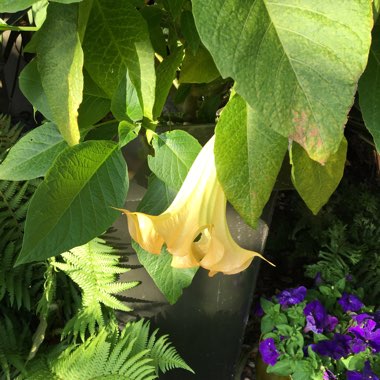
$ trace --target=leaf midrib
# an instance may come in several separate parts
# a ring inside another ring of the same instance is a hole
[[[83,187],[82,185],[68,204],[66,208],[63,209],[56,221],[47,231],[44,235],[39,238],[37,242],[32,247],[28,249],[29,254],[26,257],[30,256],[30,252],[33,252],[41,243],[50,233],[52,231],[56,228],[57,225],[67,213],[73,203],[77,198],[78,196],[88,184],[92,179],[97,174],[99,170],[112,154],[113,154],[117,147],[117,145],[116,144],[99,164],[88,179],[88,180],[83,183]],[[21,256],[22,251],[19,255]],[[21,250],[24,251],[24,248]]]

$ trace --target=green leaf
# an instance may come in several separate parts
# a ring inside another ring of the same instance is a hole
[[[187,49],[186,52],[185,57],[183,61],[180,78],[180,83],[208,83],[214,80],[221,75],[216,67],[212,57],[202,44],[197,50],[194,55],[191,51]]]
[[[184,288],[189,287],[198,268],[180,269],[171,267],[172,256],[163,248],[160,255],[152,254],[142,249],[137,243],[133,242],[132,244],[137,253],[140,262],[145,268],[159,289],[170,303],[174,304],[182,294]],[[149,181],[148,190],[138,207],[138,211],[154,215],[158,215],[168,207],[175,197],[175,192],[171,189],[163,182],[153,175]]]
[[[84,0],[48,0],[51,2],[61,3],[64,4],[77,3],[82,1]]]
[[[144,115],[152,120],[152,111],[154,102],[155,86],[154,52],[151,45],[148,29],[145,20],[134,6],[127,1],[116,1],[110,6],[107,0],[94,0],[92,9],[83,44],[86,57],[86,69],[92,78],[107,94],[111,100],[120,83],[128,70],[131,81],[138,92],[139,98],[144,110]]]
[[[282,376],[287,376],[291,374],[293,369],[294,363],[291,359],[284,358],[281,360],[277,361],[277,363],[273,366],[269,365],[267,368],[267,373],[273,373]]]
[[[143,112],[142,107],[139,100],[137,91],[130,79],[127,71],[123,77],[112,99],[111,110],[116,119],[120,121],[124,120],[135,121],[142,120],[143,116]]]
[[[366,69],[359,82],[359,102],[363,118],[366,126],[372,135],[378,152],[380,152],[380,22],[377,22],[373,31],[373,38],[368,63]]]
[[[319,368],[316,370],[314,369],[310,360],[299,360],[295,362],[294,372],[292,375],[292,377],[298,380],[307,380],[320,378],[318,379],[322,380],[323,376]],[[320,377],[315,377],[318,376]]]
[[[167,132],[163,134],[155,136],[152,141],[152,144],[155,151],[155,156],[148,156],[148,163],[149,167],[153,173],[170,187],[177,191],[179,190],[184,180],[191,165],[200,151],[201,147],[197,140],[185,131],[180,130],[176,130],[171,132]]]
[[[134,241],[132,244],[137,253],[139,260],[170,304],[174,304],[179,299],[183,292],[183,289],[189,286],[198,268],[179,269],[171,267],[172,255],[164,248],[158,256],[145,251]]]
[[[203,43],[211,53],[218,68],[223,77],[232,77],[236,82],[236,90],[257,111],[260,123],[267,125],[279,133],[294,140],[304,147],[312,159],[322,162],[338,150],[343,134],[343,128],[347,119],[347,114],[353,102],[358,80],[365,68],[371,39],[370,34],[372,23],[371,1],[365,0],[349,0],[342,2],[319,0],[312,1],[308,0],[249,0],[245,1],[229,0],[192,0],[193,12],[197,28]]]
[[[373,0],[373,13],[374,21],[375,23],[378,18],[380,11],[380,0]]]
[[[176,72],[182,60],[183,56],[183,48],[179,47],[163,60],[158,67],[156,74],[157,78],[156,89],[155,102],[153,110],[153,116],[156,120],[160,115],[164,106],[171,87],[176,75]]]
[[[44,176],[54,160],[67,146],[67,145],[57,128],[53,123],[47,123],[29,132],[24,136],[12,147],[7,156],[0,166],[0,179],[4,180],[19,181],[31,179]]]
[[[120,148],[126,145],[137,137],[139,132],[141,128],[141,125],[137,125],[130,123],[126,121],[123,121],[119,123],[118,128],[119,142],[119,146]]]
[[[37,67],[41,77],[42,87],[46,95],[52,118],[51,119],[57,126],[63,136],[70,146],[78,143],[80,137],[77,119],[78,110],[79,106],[82,101],[83,79],[82,69],[83,63],[83,54],[77,31],[78,9],[78,5],[64,5],[52,3],[48,6],[47,17],[39,32],[36,50],[37,50]]]
[[[42,86],[41,77],[37,67],[37,60],[33,59],[23,70],[20,75],[19,80],[20,87],[22,91],[25,96],[33,106],[36,109],[43,114],[46,119],[51,120],[53,119],[53,114],[48,103],[48,100]]]
[[[343,175],[346,159],[347,143],[344,137],[338,151],[330,157],[328,161],[323,165],[310,159],[304,149],[297,144],[293,143],[290,156],[292,167],[292,181],[296,189],[306,204],[313,213],[317,214],[322,207],[328,200],[338,185]]]
[[[194,19],[193,15],[191,11],[183,11],[181,15],[181,30],[185,38],[187,44],[193,54],[197,54],[196,53],[201,43],[199,35],[196,28]]]
[[[105,231],[120,214],[111,207],[123,207],[128,187],[128,175],[125,161],[116,143],[105,141],[88,141],[64,150],[57,158],[31,200],[26,220],[23,246],[17,264],[40,260],[60,254],[76,246],[82,245]]]
[[[26,9],[39,0],[1,0],[0,3],[0,13],[11,13]]]
[[[83,99],[78,111],[78,124],[81,131],[93,125],[104,117],[108,114],[110,110],[111,104],[110,100],[105,98],[84,94]]]
[[[255,226],[270,196],[283,161],[288,145],[287,140],[258,121],[257,114],[239,95],[235,95],[229,102],[222,112],[216,128],[216,138],[214,151],[218,178],[228,199],[248,224]]]
[[[169,11],[174,19],[178,17],[180,15],[181,11],[183,5],[185,0],[164,0],[164,4],[165,8]]]
[[[161,25],[167,14],[164,10],[156,6],[146,6],[139,10],[146,21],[149,30],[150,38],[154,51],[163,57],[167,55],[166,37],[163,32]]]

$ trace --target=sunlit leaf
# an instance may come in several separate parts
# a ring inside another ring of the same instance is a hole
[[[261,124],[258,120],[256,112],[238,95],[234,95],[222,112],[216,128],[215,155],[217,174],[228,199],[239,213],[251,226],[255,226],[270,196],[288,146],[287,139]]]
[[[260,123],[267,125],[284,136],[289,137],[303,146],[311,158],[322,162],[326,161],[330,155],[337,151],[343,136],[343,128],[347,119],[347,114],[353,102],[358,80],[365,68],[371,40],[372,17],[371,2],[367,0],[348,0],[343,2],[320,0],[248,0],[244,1],[230,0],[192,0],[193,11],[197,28],[203,43],[211,53],[217,66],[223,77],[232,77],[236,82],[236,90],[257,112]]]
[[[111,207],[123,207],[128,187],[128,177],[125,161],[116,143],[104,141],[88,141],[66,149],[57,157],[42,183],[38,188],[31,201],[26,220],[23,246],[17,264],[40,260],[60,254],[76,246],[84,244],[93,238],[103,233],[120,214]]]

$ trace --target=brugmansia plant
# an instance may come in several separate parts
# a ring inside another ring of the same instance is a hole
[[[258,254],[239,248],[230,236],[225,220],[225,206],[227,199],[250,226],[255,226],[272,191],[284,161],[291,164],[290,177],[294,187],[313,213],[318,213],[339,184],[344,170],[347,148],[344,130],[352,107],[359,108],[376,147],[380,149],[380,86],[378,0],[245,0],[152,0],[55,0],[1,0],[0,12],[19,12],[17,18],[7,19],[6,13],[0,28],[32,37],[23,49],[34,57],[20,74],[19,83],[24,94],[46,121],[25,136],[10,150],[0,166],[0,180],[23,181],[43,177],[29,204],[22,248],[17,258],[16,269],[26,264],[47,260],[57,267],[52,258],[83,245],[103,233],[121,213],[128,190],[128,170],[121,151],[132,152],[130,141],[138,139],[151,172],[148,190],[137,213],[126,212],[138,257],[170,302],[175,302],[192,279],[199,265],[208,269],[212,275],[218,272],[232,274],[245,269]],[[195,160],[201,149],[199,142],[185,130],[188,123],[200,124],[191,132],[200,132],[202,142],[216,135]],[[79,335],[87,329],[77,320]],[[204,124],[214,124],[217,117],[216,128],[210,131]],[[95,305],[82,304],[82,312]]]
[[[117,297],[120,293],[138,285],[138,282],[116,282],[117,276],[130,270],[120,263],[120,255],[103,240],[96,238],[83,245],[64,253],[58,258],[52,258],[14,267],[17,256],[21,248],[26,210],[40,180],[25,181],[0,181],[0,355],[0,379],[83,379],[104,378],[142,380],[156,379],[158,375],[174,368],[181,368],[191,371],[165,336],[157,337],[158,331],[150,333],[149,321],[130,322],[120,331],[114,310],[132,310]],[[0,117],[0,161],[7,149],[14,144],[22,131],[21,125],[11,127],[10,118]]]

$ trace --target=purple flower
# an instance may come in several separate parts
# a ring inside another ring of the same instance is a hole
[[[285,308],[295,305],[301,302],[305,299],[307,290],[304,286],[299,286],[301,287],[290,289],[286,289],[277,295],[278,302]]]
[[[322,284],[323,283],[323,279],[320,272],[318,272],[315,277],[314,280],[315,285],[318,286]]]
[[[259,346],[259,350],[262,358],[265,364],[272,365],[272,366],[276,364],[277,360],[280,355],[276,347],[275,342],[273,338],[268,338],[261,341]]]
[[[352,294],[349,294],[344,292],[342,296],[338,301],[338,302],[341,306],[344,312],[353,311],[353,312],[358,311],[364,306],[364,305],[358,297]]]
[[[355,337],[352,342],[357,346],[352,348],[354,353],[364,351],[366,347],[369,347],[376,353],[380,352],[380,328],[377,328],[377,325],[375,321],[371,319],[364,319],[361,323],[356,326],[351,327],[347,330],[352,333]],[[359,351],[355,352],[354,349],[357,350],[361,348]]]
[[[350,346],[351,338],[350,336],[336,333],[332,340],[326,340],[320,341],[312,346],[313,351],[320,355],[325,356],[331,357],[333,359],[337,360],[350,354]]]
[[[319,300],[314,300],[305,306],[304,310],[304,314],[306,317],[306,324],[304,332],[312,331],[315,333],[322,333],[324,330],[329,331],[333,331],[339,321],[336,317],[328,315],[324,307]]]
[[[347,378],[347,380],[380,380],[379,378],[371,369],[370,363],[367,361],[364,366],[364,368],[362,372],[356,371],[348,371],[346,372]]]
[[[328,369],[326,369],[323,374],[323,380],[337,380],[337,377]]]
[[[261,302],[258,302],[254,303],[253,309],[252,312],[253,310],[253,315],[257,317],[262,317],[264,314],[264,312],[260,303]]]

